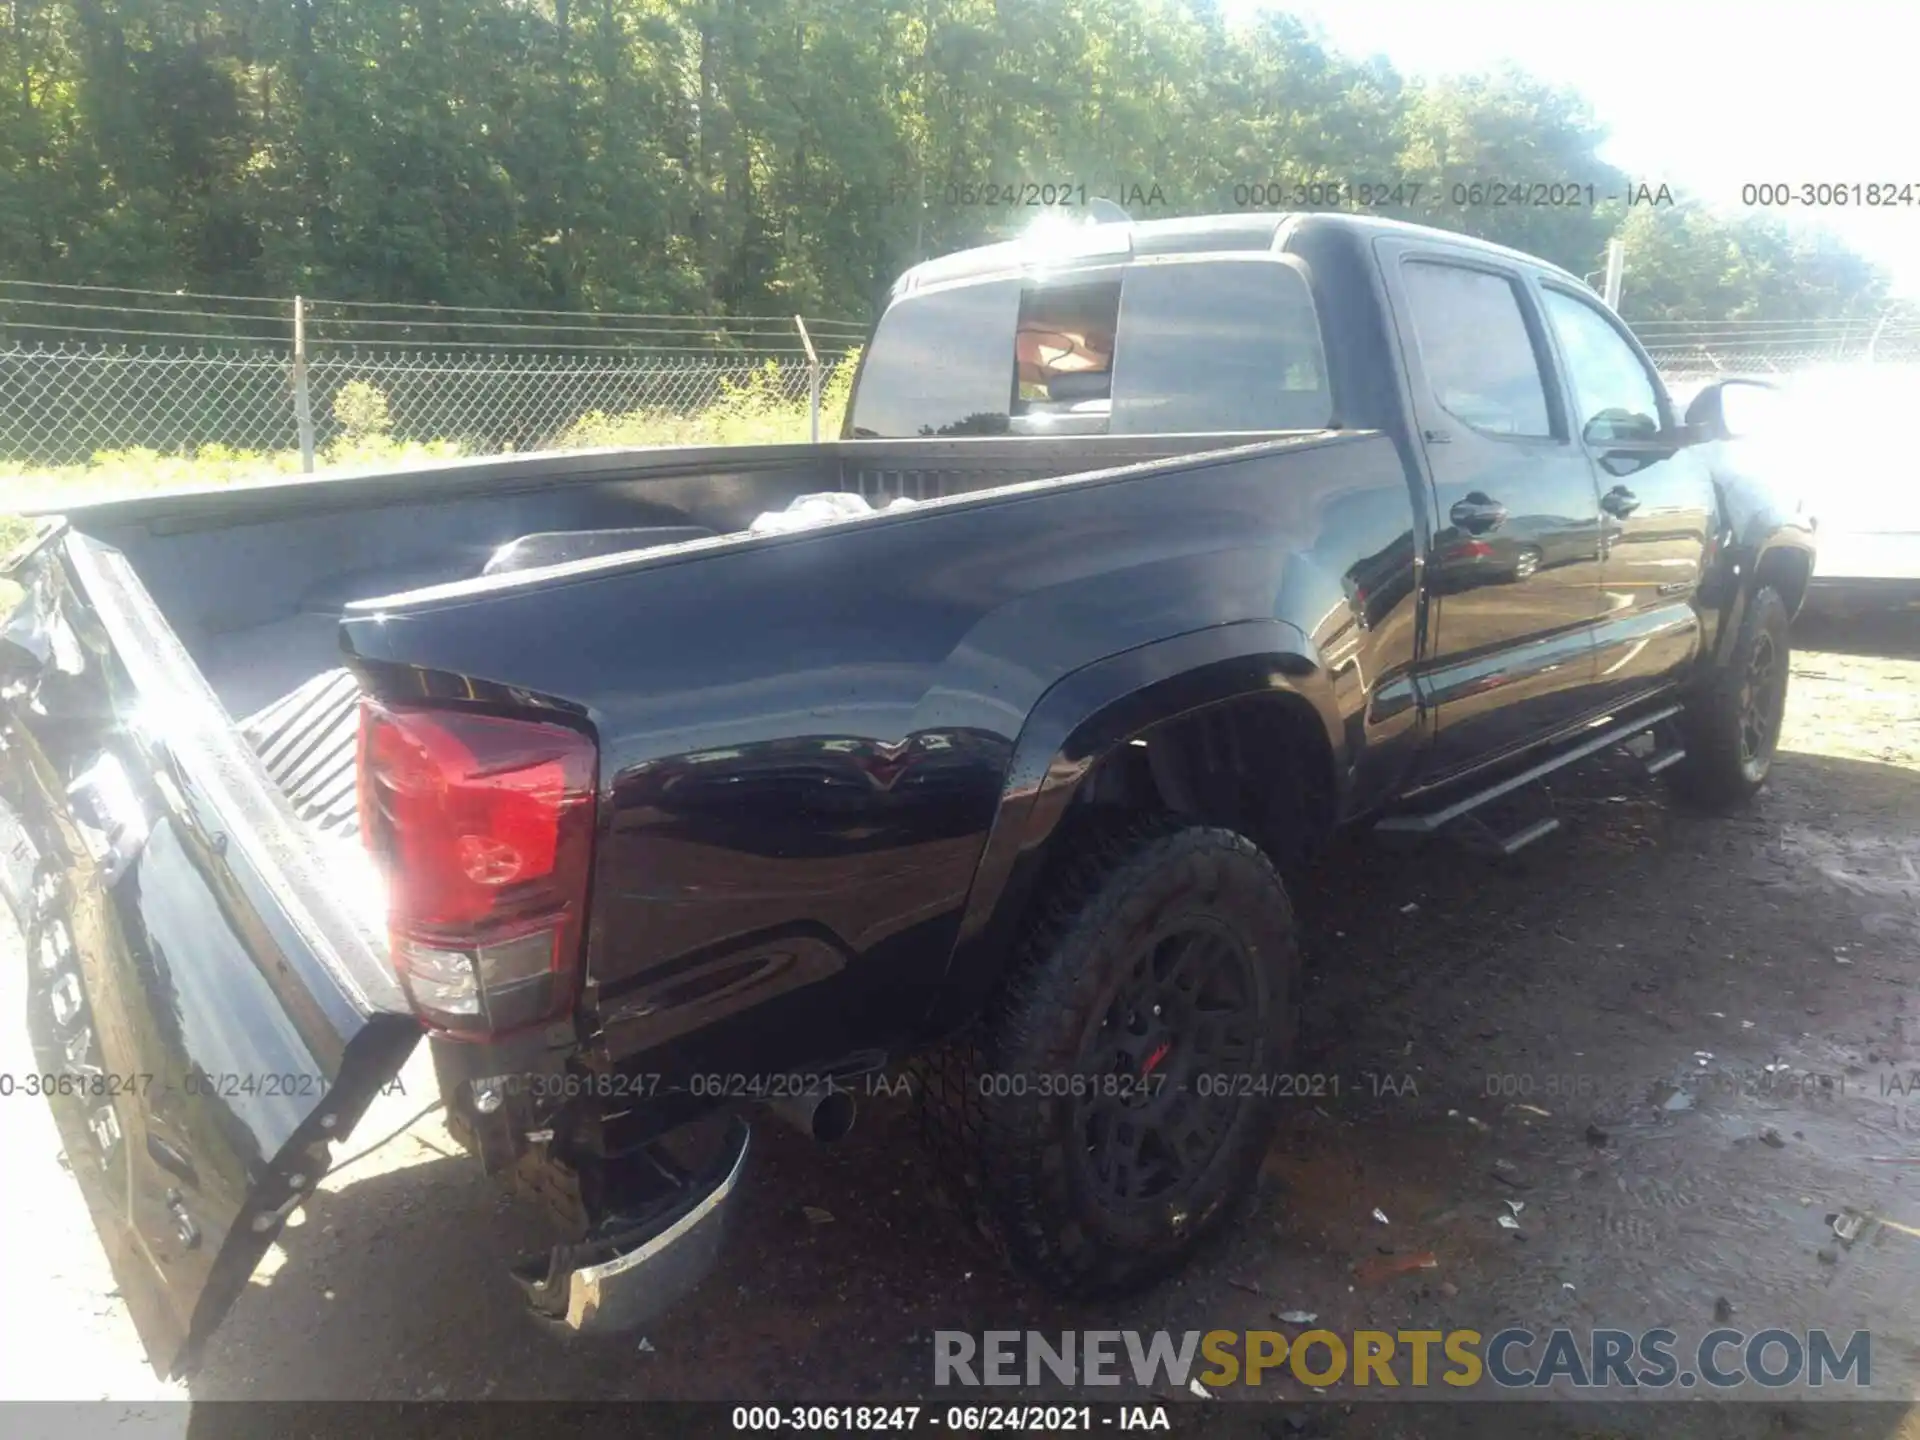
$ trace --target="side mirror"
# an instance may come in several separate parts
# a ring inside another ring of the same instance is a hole
[[[1778,388],[1770,383],[1761,380],[1731,378],[1711,382],[1697,394],[1686,409],[1684,430],[1697,433],[1700,440],[1728,441],[1755,435],[1763,430],[1777,403]]]

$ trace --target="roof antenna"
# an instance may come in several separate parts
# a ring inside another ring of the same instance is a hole
[[[1104,197],[1095,197],[1089,201],[1087,209],[1087,224],[1132,224],[1133,219],[1124,208],[1115,202]]]

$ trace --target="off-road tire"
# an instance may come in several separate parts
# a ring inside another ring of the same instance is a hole
[[[1727,660],[1703,678],[1699,689],[1683,713],[1680,726],[1686,757],[1668,772],[1674,792],[1691,803],[1716,811],[1729,811],[1747,803],[1766,781],[1778,743],[1786,703],[1790,657],[1790,620],[1784,600],[1772,587],[1761,586],[1750,597]]]
[[[1278,1102],[1270,1077],[1289,1074],[1297,1028],[1299,969],[1295,922],[1284,885],[1259,847],[1233,831],[1155,821],[1096,839],[1055,872],[1002,993],[970,1031],[918,1065],[923,1131],[970,1214],[1013,1266],[1064,1297],[1100,1299],[1143,1288],[1178,1268],[1223,1225],[1252,1186],[1269,1143]],[[1093,1061],[1115,1047],[1149,1051],[1140,1082],[1161,1076],[1151,1095],[1127,1085],[1132,1105],[1188,1108],[1138,1109],[1072,1094]],[[1158,1125],[1173,1135],[1203,1119],[1190,1171],[1167,1141],[1140,1137]],[[1132,1142],[1135,1164],[1101,1164]],[[1137,1196],[1114,1195],[1132,1179]],[[1149,1194],[1151,1176],[1170,1188]],[[1136,1006],[1143,994],[1166,1002]]]

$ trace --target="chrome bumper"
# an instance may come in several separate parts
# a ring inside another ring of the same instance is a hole
[[[699,1285],[713,1268],[722,1248],[732,1199],[738,1194],[749,1148],[750,1130],[745,1122],[735,1119],[718,1159],[663,1213],[643,1226],[554,1252],[541,1279],[521,1273],[530,1304],[545,1318],[573,1333],[598,1334],[627,1331],[655,1319]]]

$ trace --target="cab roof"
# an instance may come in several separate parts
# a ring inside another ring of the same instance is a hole
[[[1057,231],[967,249],[923,262],[904,272],[894,286],[892,298],[933,285],[1006,274],[1046,265],[1076,268],[1155,255],[1291,249],[1291,240],[1312,234],[1349,237],[1352,242],[1387,236],[1430,240],[1547,272],[1589,289],[1585,282],[1540,257],[1459,233],[1381,217],[1322,212],[1245,212],[1138,221],[1113,221],[1060,227]]]

